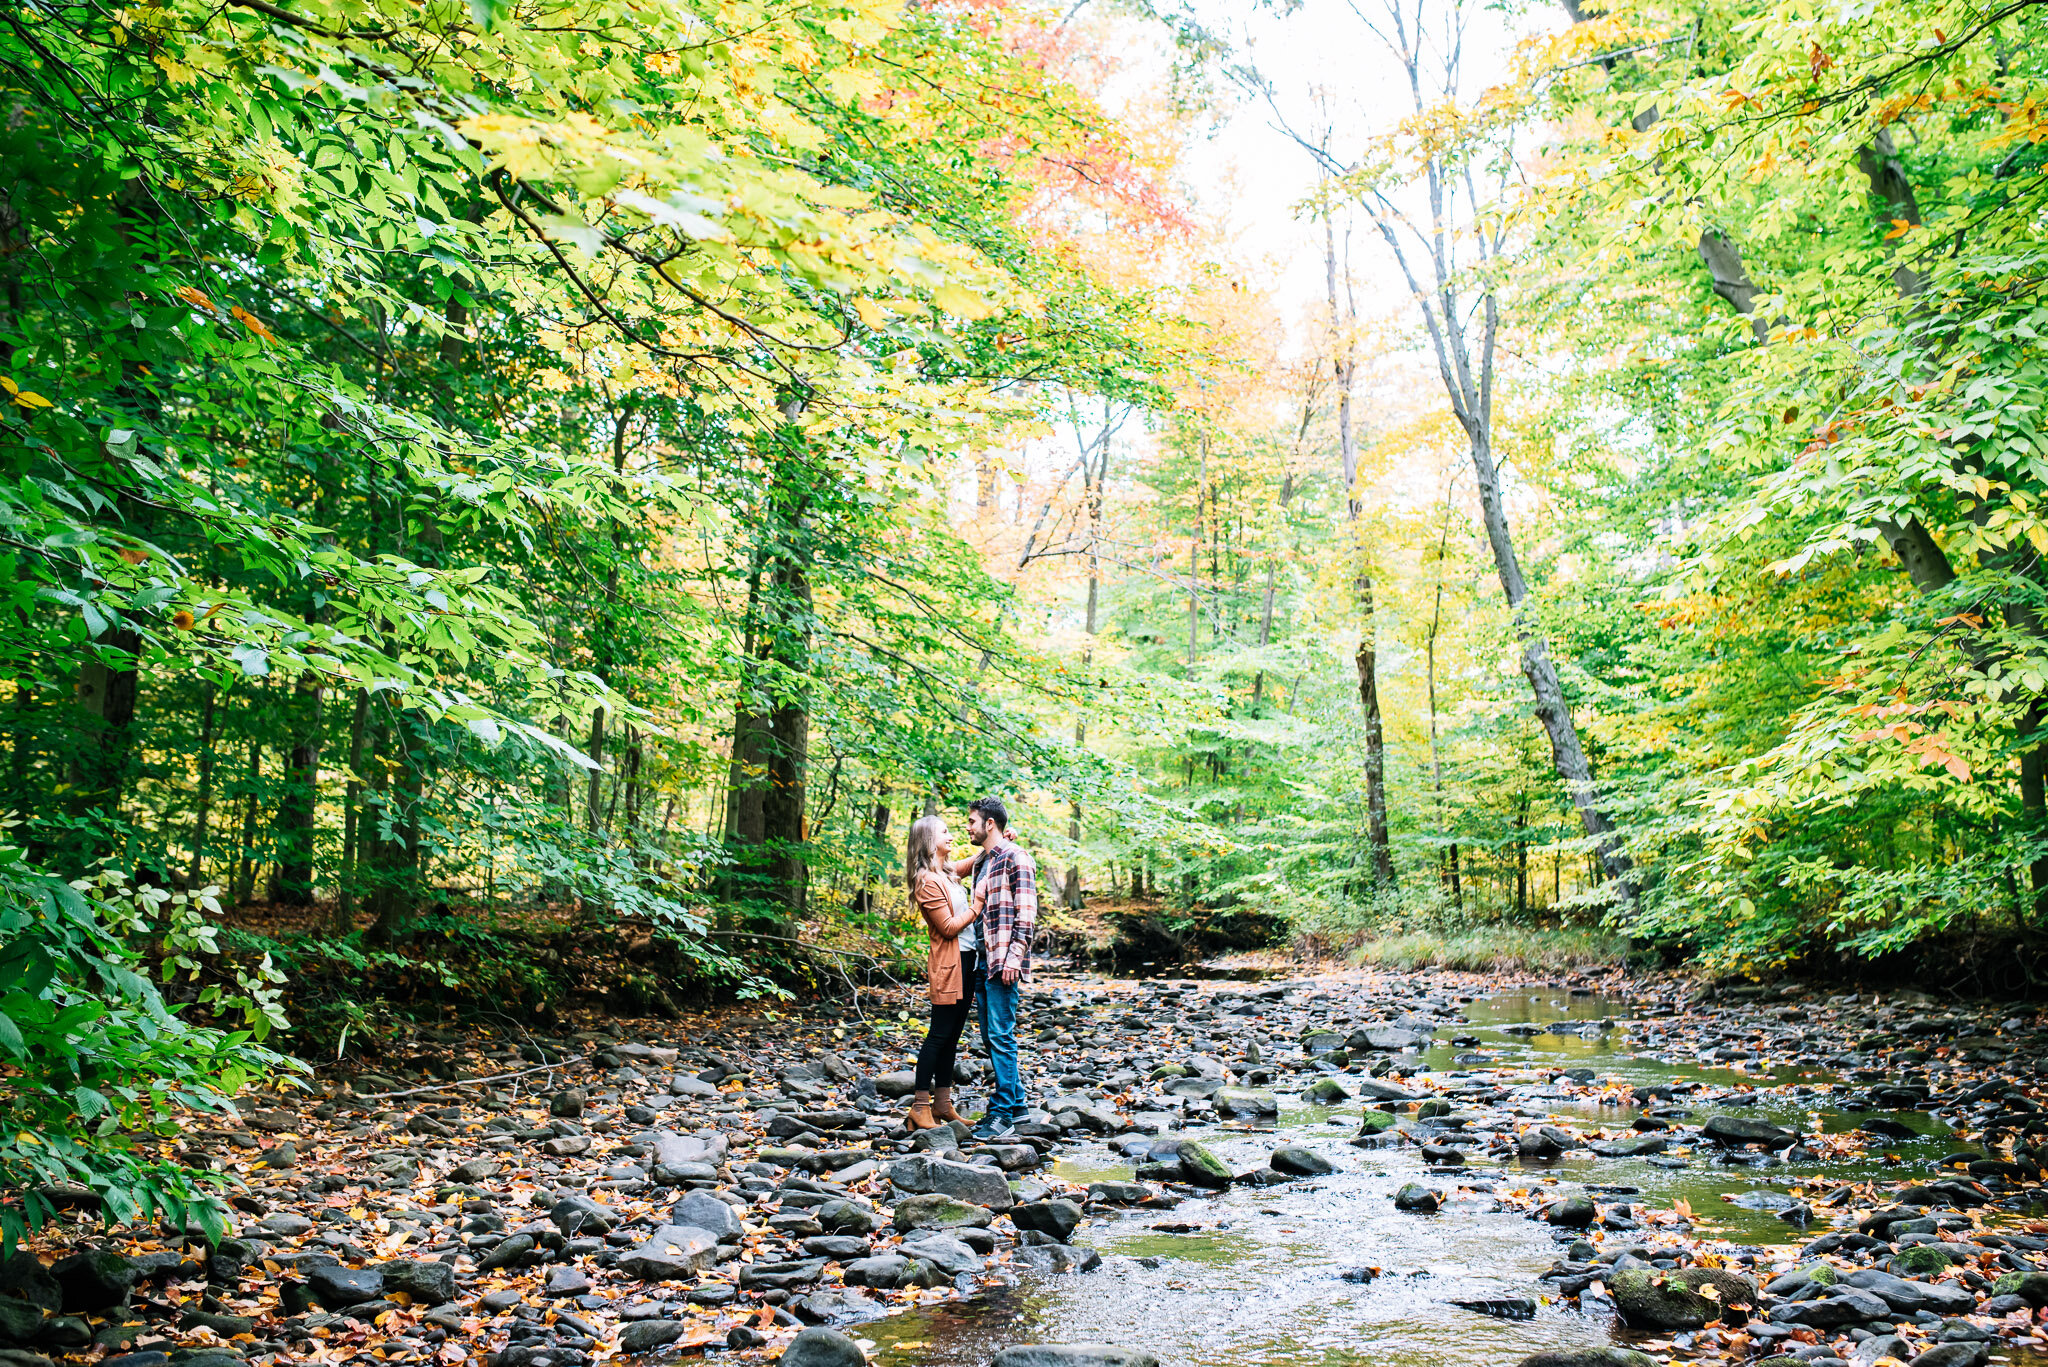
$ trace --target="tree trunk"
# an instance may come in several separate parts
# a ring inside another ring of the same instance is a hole
[[[595,766],[588,772],[585,807],[587,829],[594,833],[602,832],[605,824],[602,816],[601,795],[602,766],[605,741],[605,708],[599,704],[592,712],[585,752]]]
[[[254,842],[260,797],[262,752],[260,741],[250,741],[247,787],[242,827],[230,891],[232,900],[238,905],[247,903],[253,895],[255,880]]]
[[[806,840],[805,803],[810,721],[806,699],[800,691],[792,691],[771,712],[766,784],[761,797],[761,816],[764,842],[770,850],[769,869],[775,895],[793,918],[802,916],[807,898],[807,864],[802,847]],[[809,623],[784,622],[771,639],[777,663],[795,677],[809,669]],[[798,559],[777,568],[777,587],[798,616],[808,618],[812,600],[807,566]]]
[[[1203,523],[1204,503],[1208,481],[1208,439],[1205,434],[1201,439],[1201,455],[1199,481],[1196,492],[1194,520],[1191,533],[1188,590],[1188,671],[1192,678],[1197,657],[1199,614],[1199,550],[1204,532]]]
[[[1373,594],[1371,578],[1362,576],[1359,583],[1365,623],[1355,660],[1366,727],[1366,770],[1369,838],[1375,879],[1383,887],[1392,887],[1397,879],[1391,856],[1386,794],[1385,751],[1373,639]]]
[[[343,852],[333,929],[338,934],[347,935],[355,930],[354,918],[361,859],[361,808],[363,789],[361,776],[370,700],[368,689],[357,689],[351,716],[347,764],[348,771],[344,795],[344,825]]]
[[[277,903],[284,905],[305,907],[313,902],[319,757],[321,749],[324,692],[315,675],[303,675],[295,691],[300,696],[276,813]]]
[[[106,649],[126,663],[107,664],[97,653],[87,655],[79,669],[77,692],[79,735],[72,763],[73,809],[79,816],[111,823],[118,818],[119,807],[133,776],[135,748],[133,726],[139,695],[139,675],[134,662],[141,645],[139,632],[123,626],[108,635]],[[104,845],[103,839],[92,837],[93,846]]]
[[[1360,642],[1354,655],[1365,725],[1368,838],[1374,883],[1391,889],[1397,879],[1391,855],[1385,783],[1386,765],[1382,718],[1377,676],[1373,584],[1366,566],[1362,532],[1363,503],[1358,486],[1359,465],[1353,425],[1352,398],[1356,366],[1355,346],[1340,307],[1334,230],[1331,215],[1325,212],[1326,288],[1330,313],[1329,331],[1337,380],[1337,432],[1346,499],[1349,552],[1355,567],[1353,593],[1362,615]]]
[[[1548,654],[1547,643],[1525,606],[1528,592],[1511,538],[1488,434],[1484,428],[1471,429],[1471,450],[1484,524],[1521,646],[1521,669],[1535,696],[1535,713],[1550,742],[1553,764],[1596,849],[1607,877],[1615,882],[1623,903],[1633,909],[1632,868],[1610,821],[1601,810],[1590,764],[1583,750],[1555,667]]]
[[[805,680],[811,665],[813,600],[810,573],[811,470],[793,425],[803,409],[792,399],[783,408],[789,439],[787,448],[778,452],[750,577],[745,659],[748,676],[741,679],[735,722],[728,819],[728,843],[738,848],[758,847],[759,865],[767,879],[766,896],[792,918],[802,916],[807,900],[806,791],[810,721]],[[765,714],[753,714],[755,689],[764,684],[774,690]]]
[[[377,944],[399,943],[406,938],[420,902],[420,839],[425,785],[422,772],[428,737],[412,735],[411,719],[398,713],[377,726],[374,752],[382,762],[376,764],[369,807],[375,811],[367,833],[371,882],[368,909],[374,919],[366,938]]]
[[[191,859],[188,867],[187,882],[194,889],[201,885],[212,800],[217,699],[215,686],[210,682],[204,685],[198,759],[198,776],[193,827]]]
[[[1528,845],[1527,838],[1528,798],[1525,792],[1519,795],[1515,815],[1515,838],[1514,843],[1516,859],[1515,890],[1515,904],[1518,918],[1526,920],[1528,911]]]

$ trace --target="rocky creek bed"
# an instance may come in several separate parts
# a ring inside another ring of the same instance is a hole
[[[733,1011],[662,1024],[597,1020],[558,1038],[517,1029],[428,1031],[388,1045],[377,1069],[321,1068],[307,1092],[250,1099],[236,1125],[199,1119],[166,1150],[239,1178],[233,1235],[84,1224],[50,1230],[0,1268],[0,1367],[100,1361],[108,1367],[226,1367],[349,1360],[546,1367],[703,1354],[805,1367],[948,1365],[1481,1363],[1576,1367],[1699,1361],[1822,1367],[1979,1367],[1992,1358],[2037,1367],[2048,1295],[2048,1114],[2038,1102],[2048,1029],[2033,1007],[1772,988],[1706,998],[1676,980],[1509,985],[1467,975],[1344,974],[1257,982],[1132,982],[1041,972],[1020,1020],[1033,1114],[1005,1143],[900,1128],[919,1003],[905,990],[766,1016]]]

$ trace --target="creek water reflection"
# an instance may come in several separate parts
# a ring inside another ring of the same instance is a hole
[[[1357,1130],[1360,1103],[1300,1108],[1283,1092],[1283,1111],[1271,1129],[1191,1125],[1187,1130],[1237,1171],[1259,1166],[1280,1142],[1304,1143],[1338,1165],[1333,1175],[1191,1198],[1172,1211],[1131,1211],[1092,1221],[1076,1237],[1104,1253],[1104,1267],[1088,1274],[1040,1277],[975,1300],[926,1307],[861,1327],[884,1367],[983,1367],[998,1349],[1018,1342],[1101,1342],[1143,1347],[1169,1367],[1421,1367],[1425,1364],[1510,1364],[1535,1351],[1598,1345],[1622,1336],[1607,1319],[1544,1303],[1528,1321],[1494,1319],[1448,1302],[1543,1295],[1540,1275],[1559,1255],[1551,1228],[1498,1208],[1494,1192],[1536,1184],[1632,1188],[1653,1207],[1688,1201],[1700,1231],[1755,1246],[1801,1244],[1821,1230],[1794,1230],[1770,1211],[1724,1203],[1723,1193],[1783,1192],[1799,1174],[1896,1175],[1899,1166],[1878,1160],[1753,1169],[1723,1166],[1697,1154],[1678,1167],[1635,1158],[1498,1166],[1469,1150],[1472,1166],[1456,1178],[1427,1172],[1415,1147],[1359,1151],[1344,1142]],[[1830,1077],[1815,1069],[1752,1070],[1644,1053],[1598,1021],[1631,1015],[1626,1001],[1536,988],[1469,1002],[1466,1024],[1444,1033],[1478,1043],[1436,1045],[1417,1058],[1444,1082],[1464,1073],[1516,1090],[1522,1114],[1568,1116],[1624,1132],[1640,1110],[1563,1095],[1550,1081],[1568,1068],[1634,1084],[1700,1083],[1698,1092],[1674,1100],[1693,1123],[1724,1110],[1815,1133],[1853,1128],[1872,1113],[1831,1110]],[[1119,1151],[1102,1143],[1065,1151],[1053,1171],[1076,1182],[1128,1179],[1134,1170]],[[1911,1111],[1887,1113],[1920,1133],[1887,1146],[1902,1164],[1922,1167],[1949,1151],[1946,1127]],[[1446,1191],[1448,1200],[1433,1216],[1396,1212],[1390,1195],[1414,1179]],[[1772,1092],[1741,1105],[1711,1098],[1741,1087],[1803,1086],[1814,1090]],[[1573,1022],[1592,1023],[1584,1033],[1513,1031]],[[1193,1233],[1161,1233],[1162,1223],[1199,1226]]]

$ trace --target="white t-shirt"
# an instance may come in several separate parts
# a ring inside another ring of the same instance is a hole
[[[968,892],[956,879],[946,879],[945,884],[950,903],[955,914],[967,908]],[[958,949],[964,953],[978,951],[979,941],[976,921],[971,920],[957,939]]]

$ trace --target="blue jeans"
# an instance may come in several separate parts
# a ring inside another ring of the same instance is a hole
[[[1015,1121],[1022,1118],[1026,1102],[1020,1078],[1015,1034],[1020,987],[1017,983],[1004,984],[998,976],[983,977],[976,995],[977,1017],[987,1054],[995,1074],[996,1086],[988,1107],[988,1117]]]

